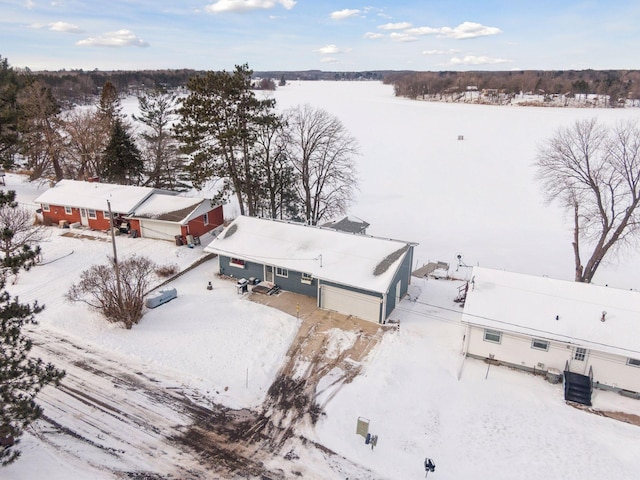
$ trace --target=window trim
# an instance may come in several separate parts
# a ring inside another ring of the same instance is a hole
[[[626,362],[627,365],[635,367],[640,367],[640,359],[633,358],[629,357]]]
[[[485,328],[484,331],[483,337],[483,341],[489,342],[492,343],[501,344],[502,336],[503,331],[501,331]],[[489,338],[487,337],[492,335],[498,338],[496,339]]]
[[[301,283],[305,284],[310,285],[312,284],[313,278],[312,274],[306,273],[303,272],[301,275]]]
[[[587,349],[582,347],[576,347],[575,351],[574,352],[573,359],[577,361],[585,361],[587,354]]]
[[[547,351],[549,350],[550,342],[547,340],[542,339],[538,338],[532,338],[531,347],[533,349],[539,350],[542,351]],[[544,345],[544,347],[540,345],[545,344]],[[539,345],[536,345],[537,342]]]
[[[286,278],[288,278],[288,269],[281,267],[277,267],[276,265],[275,270],[275,275],[279,277]]]
[[[237,258],[231,257],[229,261],[229,265],[238,268],[242,268],[242,269],[246,268],[246,264],[245,260]]]
[[[50,212],[50,204],[41,204],[42,210],[44,212]]]
[[[89,219],[93,219],[93,220],[97,219],[97,213],[95,209],[87,209],[87,215]]]
[[[69,206],[64,206],[64,210],[66,215],[72,215],[73,213],[73,208]]]
[[[108,210],[106,211],[101,212],[103,213],[103,218],[107,220],[111,220],[110,219],[109,211]]]
[[[209,219],[208,212],[205,212],[203,215],[203,224],[206,225],[204,226],[209,225]]]

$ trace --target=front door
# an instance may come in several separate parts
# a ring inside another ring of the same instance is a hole
[[[265,273],[264,278],[266,282],[269,282],[273,283],[274,279],[273,267],[269,265],[265,266]]]
[[[88,225],[88,219],[87,210],[84,208],[80,208],[80,213],[81,225],[86,226]]]
[[[584,375],[586,371],[588,351],[586,348],[578,347],[574,347],[572,354],[572,359],[570,365],[570,371]]]

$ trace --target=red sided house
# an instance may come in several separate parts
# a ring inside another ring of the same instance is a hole
[[[40,204],[44,221],[62,225],[77,225],[96,230],[106,230],[110,229],[109,205],[115,221],[128,223],[129,231],[135,231],[142,237],[162,239],[174,241],[177,236],[186,237],[187,235],[200,236],[223,224],[222,206],[218,205],[212,206],[211,201],[207,199],[178,196],[175,192],[170,192],[147,187],[120,185],[70,180],[62,180],[38,197],[35,201]]]

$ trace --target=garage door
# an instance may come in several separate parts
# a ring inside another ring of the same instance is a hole
[[[347,315],[352,315],[369,321],[378,322],[380,317],[381,299],[377,297],[347,290],[331,286],[321,285],[321,308],[338,312]]]
[[[141,220],[141,233],[142,237],[175,241],[175,236],[181,234],[180,226],[172,223],[149,220]]]

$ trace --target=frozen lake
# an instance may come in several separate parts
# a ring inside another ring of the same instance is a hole
[[[607,123],[640,118],[640,109],[599,109],[547,108],[437,103],[395,98],[392,87],[376,82],[290,82],[287,86],[278,88],[275,95],[279,109],[306,103],[323,108],[338,117],[360,144],[361,154],[357,159],[360,182],[360,190],[349,213],[370,222],[369,234],[418,242],[414,259],[418,265],[435,260],[447,261],[454,267],[458,253],[463,256],[463,263],[563,279],[573,280],[572,223],[557,205],[545,205],[541,189],[535,180],[534,161],[538,146],[560,126],[569,126],[578,119],[595,117]],[[637,273],[640,269],[640,256],[637,248],[628,248],[621,256],[612,256],[596,275],[595,283],[624,288],[640,289]]]

